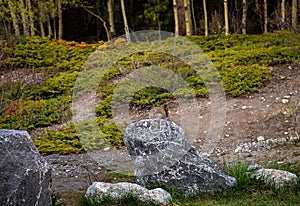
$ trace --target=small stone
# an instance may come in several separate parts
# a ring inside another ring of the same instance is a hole
[[[257,141],[260,142],[260,141],[264,141],[265,138],[263,136],[259,136],[258,138],[257,136]]]
[[[108,152],[110,149],[110,147],[105,147],[103,150],[104,152]]]
[[[287,99],[282,99],[282,103],[286,104],[287,103],[290,101]]]
[[[242,147],[240,146],[239,146],[235,149],[234,153],[236,154],[241,152],[242,151]]]
[[[245,110],[247,109],[247,106],[241,106],[243,107],[240,109]]]
[[[283,80],[286,78],[285,76],[281,76],[280,79]]]

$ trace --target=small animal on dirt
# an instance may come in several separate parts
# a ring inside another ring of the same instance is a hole
[[[169,117],[169,111],[168,104],[166,103],[163,104],[158,106],[154,106],[150,111],[149,114],[149,118],[154,119],[152,118],[156,118],[165,119]]]

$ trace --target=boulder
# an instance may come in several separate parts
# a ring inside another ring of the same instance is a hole
[[[37,149],[34,145],[29,135],[26,131],[8,130],[0,130],[0,197],[0,205],[15,205],[26,206],[30,205],[41,206],[45,206],[52,205],[51,198],[50,182],[51,180],[51,170],[50,166],[44,158],[39,153]]]
[[[267,184],[276,188],[277,189],[281,189],[288,186],[294,186],[298,184],[299,184],[299,178],[294,174],[293,173],[282,170],[272,169],[267,169],[261,166],[255,165],[250,165],[247,169],[247,174],[251,176],[249,177],[253,179],[261,180]]]
[[[171,200],[171,195],[166,191],[160,188],[152,189],[154,190],[149,190],[139,185],[131,183],[126,182],[114,183],[116,184],[101,182],[93,182],[93,183],[87,190],[85,197],[94,201],[108,196],[109,197],[117,199],[121,199],[125,197],[130,194],[138,198],[139,200],[144,201],[152,201],[156,203],[161,205],[165,205],[169,203]]]
[[[209,192],[222,190],[230,188],[234,186],[236,182],[235,178],[228,175],[214,162],[195,149],[189,142],[185,135],[183,129],[170,120],[164,119],[146,119],[130,124],[127,128],[124,135],[125,144],[132,159],[136,181],[139,184],[148,188],[162,187],[173,188],[185,195],[190,195],[205,192]]]

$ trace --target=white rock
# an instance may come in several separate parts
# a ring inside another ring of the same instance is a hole
[[[235,149],[234,153],[236,154],[241,152],[242,151],[242,147],[240,146],[239,146]]]
[[[137,184],[130,183],[126,182],[114,183],[116,184],[101,182],[93,182],[91,186],[87,189],[85,196],[86,198],[94,200],[98,198],[100,199],[105,196],[109,196],[116,199],[120,199],[124,197],[129,194],[131,194],[135,196],[142,201],[153,201],[161,205],[167,205],[171,200],[172,199],[170,194],[166,191],[160,188],[152,189],[154,190],[149,190]]]
[[[260,136],[258,137],[257,138],[258,143],[260,141],[264,141],[265,138],[263,136]]]
[[[105,147],[103,150],[104,152],[108,152],[110,149],[110,147]]]
[[[247,170],[247,174],[252,178],[259,180],[263,180],[266,184],[273,186],[278,189],[280,189],[286,186],[290,186],[298,184],[299,180],[297,176],[294,174],[286,171],[274,169],[266,169],[260,166],[256,166],[250,165]]]
[[[286,104],[287,103],[290,101],[287,99],[282,99],[282,103]]]
[[[247,106],[242,106],[241,110],[242,109],[243,110],[247,109]]]

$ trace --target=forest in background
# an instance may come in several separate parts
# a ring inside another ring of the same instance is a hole
[[[12,36],[39,36],[43,37],[48,36],[54,38],[79,41],[96,42],[100,40],[109,40],[114,37],[134,31],[145,30],[162,30],[171,32],[181,35],[198,35],[225,34],[240,33],[247,34],[258,34],[266,32],[272,32],[276,30],[289,30],[296,31],[299,27],[299,0],[216,0],[212,1],[176,0],[75,0],[0,0],[0,38],[6,39]]]

